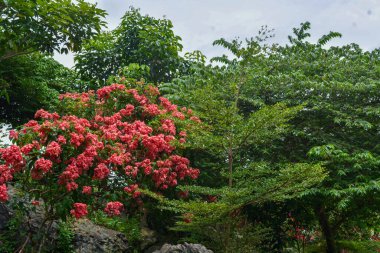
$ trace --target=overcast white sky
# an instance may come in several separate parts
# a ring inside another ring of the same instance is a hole
[[[322,35],[327,33],[331,30],[343,33],[343,38],[335,40],[333,44],[338,45],[354,42],[359,44],[362,48],[369,50],[380,47],[380,0],[267,0],[263,1],[255,0],[88,0],[89,2],[98,3],[98,7],[107,11],[108,29],[114,29],[119,23],[120,19],[130,6],[140,8],[142,13],[159,18],[165,16],[173,22],[175,33],[181,37],[184,48],[184,52],[196,50],[201,50],[206,56],[211,57],[222,53],[221,49],[211,45],[214,40],[223,37],[229,39],[237,37],[243,38],[255,36],[262,25],[267,25],[275,30],[275,37],[272,41],[278,43],[287,43],[287,37],[291,32],[293,27],[298,27],[301,22],[310,21],[312,37],[315,41]],[[74,66],[73,55],[56,55],[55,58],[66,66],[70,67]]]

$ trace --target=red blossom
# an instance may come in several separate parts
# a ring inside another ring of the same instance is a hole
[[[62,150],[60,145],[56,142],[54,141],[50,143],[49,144],[46,149],[45,154],[52,157],[57,157],[61,154]]]
[[[52,161],[51,161],[47,159],[41,158],[34,163],[34,167],[31,174],[32,178],[38,180],[42,178],[45,173],[49,172],[53,165]]]
[[[9,166],[5,165],[0,165],[0,185],[1,185],[7,182],[12,180],[13,178],[13,172],[14,172]]]
[[[183,120],[185,119],[185,115],[182,113],[177,111],[173,111],[175,112],[172,112],[172,116],[177,118]]]
[[[92,187],[90,186],[83,186],[82,193],[88,195],[90,195],[92,192]]]
[[[94,170],[94,172],[93,179],[97,180],[101,180],[105,178],[109,175],[110,171],[107,166],[103,163],[100,163]]]
[[[97,94],[99,99],[105,99],[109,97],[111,92],[115,90],[125,90],[125,86],[120,84],[111,84],[113,85],[102,87],[104,88],[98,89]]]
[[[134,198],[138,198],[141,194],[141,192],[137,191],[135,191],[132,196]]]
[[[1,184],[3,185],[0,185],[0,202],[4,202],[8,200],[8,197],[7,188],[5,184]]]
[[[134,184],[124,187],[124,191],[128,193],[132,193],[138,189],[138,185],[137,184]]]
[[[10,130],[9,135],[10,139],[12,139],[17,140],[18,138],[18,132],[14,130]]]
[[[61,135],[59,135],[57,139],[57,142],[61,144],[66,144],[66,142],[67,142],[65,137]]]
[[[161,114],[161,110],[159,109],[158,105],[154,104],[149,104],[142,107],[144,108],[144,112],[149,115],[152,116],[156,116],[160,114]]]
[[[173,121],[169,119],[165,119],[160,123],[162,123],[162,127],[163,131],[171,134],[174,135],[176,134],[176,129],[175,125]]]
[[[78,184],[77,183],[72,181],[73,182],[68,182],[65,187],[68,192],[76,190],[78,188]]]
[[[78,219],[87,215],[88,213],[87,209],[87,205],[83,203],[74,203],[73,207],[75,208],[70,211],[70,213],[77,219]]]
[[[39,118],[44,119],[48,119],[46,120],[53,119],[58,119],[60,118],[58,114],[56,113],[50,113],[42,109],[41,109],[36,112],[34,117],[37,119]]]
[[[39,206],[41,204],[39,203],[41,202],[34,200],[30,203],[35,206]]]
[[[47,172],[49,172],[52,167],[52,161],[51,161],[47,159],[42,158],[38,159],[35,163],[34,167],[36,170],[40,170],[46,173]]]
[[[161,104],[166,110],[171,111],[175,111],[177,110],[177,106],[172,104],[168,99],[164,97],[160,97],[159,99],[161,103]]]
[[[198,117],[194,116],[191,116],[190,119],[191,120],[197,123],[200,123],[201,121]]]
[[[125,108],[120,110],[120,114],[126,117],[132,115],[132,114],[134,110],[134,106],[130,104],[127,104]]]
[[[78,147],[81,145],[84,140],[84,136],[81,134],[74,133],[70,133],[71,140],[70,141],[70,142],[73,146]]]
[[[12,166],[13,168],[18,169],[24,166],[24,160],[22,156],[21,150],[18,146],[14,145],[11,145],[11,146],[2,150],[2,158],[5,162],[7,164]]]
[[[117,201],[113,202],[108,202],[104,210],[109,216],[116,216],[120,215],[121,211],[123,208],[123,204]]]
[[[25,155],[27,155],[32,151],[35,146],[34,144],[27,144],[21,148],[21,152]]]

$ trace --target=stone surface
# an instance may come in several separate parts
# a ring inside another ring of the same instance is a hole
[[[142,241],[140,247],[142,251],[150,246],[154,245],[158,240],[156,232],[146,227],[143,227],[141,230],[141,237]]]
[[[72,229],[74,233],[73,243],[75,252],[82,253],[94,253],[92,252],[101,253],[119,253],[128,252],[128,244],[126,236],[123,233],[106,228],[95,224],[91,221],[87,219],[80,219],[74,223]],[[20,229],[23,230],[29,230],[32,234],[36,233],[40,229],[44,214],[42,206],[38,206],[34,212],[31,212],[29,218],[25,217],[25,223]],[[13,214],[13,210],[8,206],[0,203],[0,231],[6,229],[6,226]],[[51,248],[55,244],[58,237],[58,223],[54,221],[52,224],[47,237],[46,243],[48,248]],[[14,187],[10,187],[9,194],[11,198],[13,197],[17,198]],[[15,240],[22,240],[22,238],[15,238]],[[44,228],[48,228],[46,224]],[[28,220],[29,226],[26,222]],[[23,201],[20,198],[18,200]]]
[[[157,250],[152,253],[213,253],[213,251],[207,249],[207,248],[200,244],[195,244],[185,243],[183,244],[172,245],[170,244],[165,244],[162,246],[160,250]]]
[[[88,220],[83,219],[76,222],[73,229],[74,233],[74,246],[75,252],[81,253],[100,252],[113,252],[117,253],[126,252],[128,249],[128,244],[127,239],[124,234],[116,231],[99,226],[95,224]]]
[[[6,226],[11,216],[11,215],[8,209],[4,204],[0,203],[0,231],[4,229]]]

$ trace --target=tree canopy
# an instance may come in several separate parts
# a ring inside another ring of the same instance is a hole
[[[79,0],[74,2],[70,0],[52,0],[44,1],[40,0],[36,1],[30,0],[2,0],[0,3],[0,61],[2,61],[20,55],[38,51],[51,54],[55,51],[62,53],[75,52],[80,50],[83,42],[98,33],[105,24],[102,18],[107,14],[103,10],[96,8],[96,5],[88,3],[83,0]]]
[[[184,63],[182,57],[178,54],[182,49],[181,38],[174,34],[172,22],[165,18],[159,19],[146,15],[142,15],[139,9],[130,8],[121,19],[121,23],[115,30],[103,33],[86,43],[83,50],[75,56],[76,63],[75,67],[84,79],[101,82],[99,83],[103,85],[109,76],[117,74],[117,70],[122,67],[134,63],[150,67],[150,74],[149,78],[152,82],[156,83],[169,81],[184,69]]]

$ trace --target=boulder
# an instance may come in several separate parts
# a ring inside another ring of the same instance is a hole
[[[98,253],[109,252],[114,252],[116,253],[127,252],[128,248],[128,243],[127,239],[124,234],[116,231],[99,226],[90,221],[85,219],[81,219],[75,223],[73,228],[74,236],[73,243],[75,252],[81,253],[100,252]]]
[[[209,250],[204,246],[200,244],[197,244],[185,243],[183,244],[172,245],[170,244],[164,244],[161,248],[160,250],[157,250],[152,253],[213,253],[213,251]]]
[[[94,252],[101,253],[111,252],[120,253],[127,252],[129,248],[127,238],[123,233],[109,229],[94,223],[90,220],[86,219],[81,219],[74,222],[72,229],[74,235],[73,240],[74,251],[79,253],[90,253]],[[25,217],[24,224],[20,227],[20,231],[27,231],[32,234],[37,234],[41,227],[41,224],[44,218],[44,211],[42,206],[37,206],[33,212],[30,212],[29,217]],[[8,221],[13,217],[14,212],[11,206],[3,204],[0,204],[0,232],[6,232]],[[50,229],[45,242],[46,247],[50,249],[57,243],[59,226],[57,221],[53,221],[50,227]],[[23,199],[18,197],[14,188],[10,187],[9,193],[12,198],[18,198],[18,201],[23,201]],[[22,238],[15,238],[18,244],[21,244],[26,240]],[[46,223],[45,230],[48,226]]]

